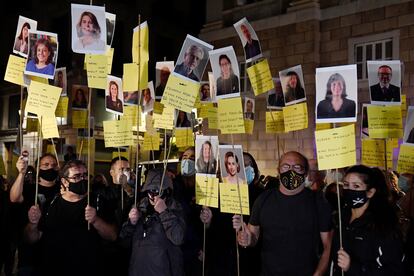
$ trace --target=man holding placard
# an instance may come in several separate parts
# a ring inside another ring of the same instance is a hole
[[[262,275],[323,275],[327,269],[329,258],[332,237],[331,232],[332,227],[331,222],[329,205],[321,193],[315,193],[305,188],[305,179],[309,169],[308,158],[297,152],[291,151],[283,155],[279,162],[279,171],[280,185],[278,189],[271,189],[261,194],[254,203],[249,224],[242,227],[240,215],[233,216],[233,226],[238,232],[238,242],[242,247],[255,246],[261,232],[263,241],[262,248]],[[318,261],[317,251],[319,238],[322,242],[323,248],[322,254]]]

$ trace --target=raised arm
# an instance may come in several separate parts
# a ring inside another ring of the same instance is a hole
[[[23,192],[24,178],[27,168],[27,163],[28,162],[23,159],[28,157],[20,156],[16,164],[16,167],[18,171],[18,175],[13,184],[10,190],[10,201],[14,203],[19,203],[23,202],[24,198],[23,197]]]

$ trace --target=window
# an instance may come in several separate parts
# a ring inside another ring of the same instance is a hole
[[[349,40],[349,62],[357,64],[357,74],[359,80],[365,80],[368,78],[367,71],[367,61],[372,60],[389,60],[398,59],[399,41],[399,30],[391,32],[358,38],[353,38]]]

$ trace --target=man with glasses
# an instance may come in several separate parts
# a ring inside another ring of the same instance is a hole
[[[390,66],[386,65],[383,65],[378,68],[378,76],[379,82],[376,84],[371,86],[370,89],[371,97],[371,101],[397,102],[401,102],[400,92],[400,88],[390,83],[392,76],[392,70]]]
[[[33,243],[37,242],[40,247],[38,275],[98,275],[101,271],[102,266],[99,264],[101,239],[110,240],[115,240],[117,236],[115,225],[109,223],[103,218],[103,214],[97,212],[97,209],[88,204],[87,196],[88,174],[85,164],[81,161],[77,160],[73,160],[68,162],[63,168],[60,173],[61,187],[61,193],[54,199],[50,205],[47,213],[42,213],[37,205],[32,206],[28,212],[29,222],[25,230],[25,235],[28,241]],[[93,198],[89,201],[94,202]]]
[[[241,223],[240,216],[236,215],[233,218],[233,227],[238,231],[238,243],[244,247],[256,245],[261,232],[262,236],[262,275],[324,275],[328,265],[331,242],[331,218],[329,205],[321,193],[317,193],[305,188],[305,178],[309,170],[308,159],[298,152],[291,151],[284,154],[279,161],[279,188],[269,190],[261,194],[254,203],[249,224]],[[321,240],[323,247],[320,258],[318,260],[318,245]]]

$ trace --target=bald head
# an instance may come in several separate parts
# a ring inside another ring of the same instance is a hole
[[[307,174],[309,170],[309,164],[308,160],[305,156],[298,152],[294,151],[289,151],[282,155],[280,159],[279,160],[279,173],[285,172],[282,169],[283,165],[291,165],[289,166],[297,165],[301,165],[303,168],[305,174]]]

